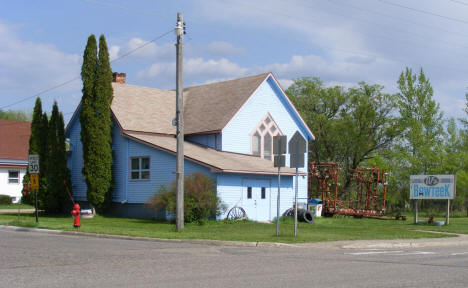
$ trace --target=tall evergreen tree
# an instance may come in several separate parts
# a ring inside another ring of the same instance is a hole
[[[100,36],[99,47],[99,58],[97,52],[97,48],[95,36],[91,35],[88,39],[84,54],[81,76],[83,81],[83,93],[80,116],[81,130],[81,139],[83,146],[83,158],[84,162],[83,173],[86,179],[87,189],[87,199],[93,206],[99,209],[103,209],[106,202],[106,198],[110,193],[112,178],[112,173],[111,169],[112,161],[111,138],[111,123],[110,105],[113,93],[111,84],[112,80],[108,51],[104,36]]]
[[[39,180],[38,205],[40,209],[46,209],[47,202],[48,184],[47,174],[46,172],[48,168],[48,159],[50,147],[48,136],[48,126],[49,126],[47,113],[43,112],[41,119],[41,123],[39,135],[39,149],[38,153],[39,157],[39,163],[40,167]]]
[[[40,97],[37,97],[36,100],[33,112],[32,120],[30,128],[31,130],[29,141],[29,145],[28,152],[29,155],[34,154],[39,154],[40,148],[41,139],[42,115],[42,105]],[[34,195],[26,194],[22,199],[22,203],[34,204]],[[29,184],[29,171],[27,170],[26,174],[23,179],[23,185],[25,186]],[[23,190],[28,191],[27,187],[23,187]]]
[[[96,151],[99,156],[99,168],[98,187],[100,197],[99,200],[101,204],[99,208],[104,208],[112,201],[112,158],[113,158],[111,145],[112,143],[112,138],[111,131],[112,127],[111,112],[110,108],[113,96],[112,81],[112,71],[110,65],[108,49],[104,35],[101,35],[99,39],[99,48],[97,72],[95,86],[95,112],[100,121],[99,132],[100,133]]]
[[[68,180],[69,174],[68,168],[66,164],[67,159],[66,152],[63,117],[59,110],[56,102],[54,102],[51,117],[49,121],[48,137],[50,150],[48,152],[46,176],[48,180],[48,186],[45,205],[44,207],[47,213],[53,213],[64,212],[68,202],[69,201],[64,182]]]

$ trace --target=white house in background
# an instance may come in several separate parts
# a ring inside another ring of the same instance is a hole
[[[23,176],[25,175],[28,161],[28,154],[30,131],[30,122],[7,120],[0,120],[0,195],[7,195],[11,197],[14,203],[18,203],[21,197],[21,192],[23,187],[22,182]]]

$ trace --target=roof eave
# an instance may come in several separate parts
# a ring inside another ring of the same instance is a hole
[[[310,140],[315,140],[315,137],[310,129],[293,104],[281,86],[274,75],[271,72],[270,75],[271,77],[285,97],[287,101],[288,101],[291,107],[294,111],[302,123],[306,130],[310,135],[308,135]]]
[[[278,175],[278,172],[268,171],[248,170],[241,170],[223,169],[219,169],[213,170],[212,168],[211,172],[216,173],[223,173],[242,174],[251,174],[270,175]],[[282,176],[294,176],[297,175],[293,172],[280,172],[281,177]],[[307,174],[303,172],[298,172],[299,176],[306,176]]]

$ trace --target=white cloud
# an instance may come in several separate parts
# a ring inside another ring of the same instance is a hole
[[[412,10],[385,4],[379,1],[358,0],[354,1],[282,1],[278,0],[258,1],[233,0],[228,2],[222,1],[201,2],[196,8],[199,15],[212,25],[220,24],[249,32],[248,39],[254,39],[251,35],[260,35],[255,40],[258,46],[263,48],[262,40],[274,34],[280,48],[275,50],[291,56],[287,50],[293,45],[282,45],[283,40],[293,39],[303,52],[297,53],[288,60],[269,64],[258,67],[248,67],[250,71],[259,72],[263,69],[274,72],[280,79],[290,79],[305,76],[318,76],[326,83],[356,83],[362,81],[384,85],[389,92],[396,92],[397,88],[396,82],[401,71],[407,66],[413,67],[416,73],[421,66],[430,79],[435,91],[435,99],[440,102],[447,115],[457,115],[460,110],[460,103],[464,103],[464,93],[468,84],[466,78],[468,71],[468,57],[465,52],[468,47],[468,34],[463,31],[463,24],[438,17],[422,14]],[[460,19],[466,18],[466,7],[452,2],[448,3],[432,0],[425,0],[424,5],[420,5],[423,1],[405,3],[406,6]],[[262,54],[268,54],[269,47],[260,50]],[[229,9],[229,13],[217,13],[215,12]]]
[[[116,45],[111,46],[110,53],[114,58],[110,57],[113,59],[120,57],[129,53],[131,53],[131,59],[134,61],[138,59],[143,60],[162,60],[166,59],[175,55],[175,50],[174,45],[167,43],[162,45],[158,45],[153,42],[149,42],[146,40],[140,38],[134,37],[129,40],[124,44],[120,46]]]
[[[15,28],[6,24],[0,22],[0,39],[2,39],[2,45],[0,45],[0,85],[2,92],[1,106],[8,105],[14,102],[25,98],[31,96],[40,91],[55,86],[79,76],[81,57],[75,54],[68,54],[61,51],[52,45],[44,43],[30,42],[22,40],[17,34]],[[81,85],[81,81],[74,81],[74,82],[42,95],[44,109],[48,109],[54,96],[58,101],[67,92],[79,90]],[[30,109],[34,104],[34,98],[33,100],[11,107],[7,109]]]
[[[120,47],[115,45],[114,45],[110,47],[109,51],[109,55],[110,61],[112,61],[116,59],[117,57],[118,59],[119,50],[120,52]]]
[[[231,43],[223,41],[214,41],[207,44],[193,44],[189,42],[186,46],[185,50],[189,58],[190,57],[226,57],[231,56],[244,55],[246,52],[244,48],[235,46]]]
[[[285,90],[294,83],[294,81],[290,79],[278,79],[278,80],[280,84],[283,89],[284,90]]]
[[[214,79],[230,79],[243,76],[248,74],[249,70],[250,69],[241,67],[239,65],[224,58],[218,60],[210,59],[206,60],[202,58],[186,58],[183,65],[184,81],[188,85],[211,82]],[[154,63],[149,67],[137,73],[137,78],[141,81],[153,80],[153,83],[157,82],[162,88],[174,86],[175,72],[176,65],[174,61],[167,63]]]
[[[222,58],[218,60],[208,59],[210,60],[205,60],[202,58],[193,58],[185,60],[184,67],[185,72],[189,75],[202,75],[206,77],[223,76],[233,76],[235,77],[245,75],[248,70],[247,68],[242,68],[237,64],[232,62],[225,58]]]

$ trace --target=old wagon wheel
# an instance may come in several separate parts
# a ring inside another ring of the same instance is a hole
[[[285,217],[293,217],[295,212],[294,208],[290,208],[288,209],[284,212],[282,216]]]
[[[245,211],[242,207],[238,206],[233,206],[229,211],[226,217],[227,220],[243,220],[247,219],[247,216]]]

